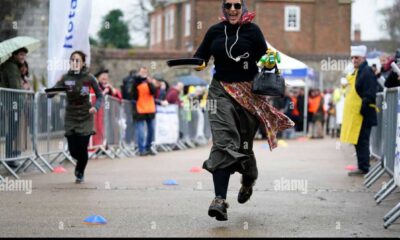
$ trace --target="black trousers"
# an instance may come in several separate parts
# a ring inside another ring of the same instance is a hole
[[[75,175],[78,176],[78,175],[83,176],[88,160],[88,152],[87,148],[89,143],[90,135],[86,136],[72,135],[68,135],[70,136],[66,136],[68,143],[68,148],[72,157],[77,160],[77,165],[75,171]]]
[[[355,145],[358,163],[358,168],[361,170],[368,172],[370,167],[370,155],[369,144],[371,131],[372,127],[366,124],[365,125],[365,121],[363,121],[361,128],[357,145]]]

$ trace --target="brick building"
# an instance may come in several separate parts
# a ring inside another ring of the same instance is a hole
[[[249,11],[256,11],[257,15],[255,21],[260,27],[264,34],[266,39],[277,48],[291,55],[341,55],[348,54],[351,38],[351,0],[247,0]],[[164,4],[159,4],[150,15],[151,30],[150,35],[150,50],[186,50],[191,51],[199,45],[209,27],[217,22],[221,14],[221,0],[182,0],[180,1],[168,1]]]
[[[319,76],[320,61],[328,58],[343,59],[348,58],[351,41],[351,0],[247,0],[249,11],[256,11],[255,23],[259,25],[267,41],[281,51],[305,62],[315,70]],[[154,51],[173,51],[193,52],[200,44],[208,28],[219,21],[219,17],[222,15],[221,0],[169,0],[156,3],[154,11],[150,13],[150,43],[149,50]],[[341,73],[337,72],[324,73],[324,81],[336,81]]]

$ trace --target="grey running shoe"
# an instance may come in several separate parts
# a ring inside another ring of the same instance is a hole
[[[211,217],[216,217],[216,220],[220,221],[224,221],[228,220],[227,212],[227,208],[229,208],[229,204],[223,198],[219,196],[217,196],[212,202],[210,206],[208,211],[208,215]]]

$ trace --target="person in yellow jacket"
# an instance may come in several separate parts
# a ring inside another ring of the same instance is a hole
[[[366,174],[369,170],[370,164],[369,140],[372,126],[377,126],[377,108],[375,103],[377,88],[377,82],[376,77],[366,60],[367,46],[351,46],[351,58],[355,71],[347,76],[348,84],[348,92],[346,96],[344,110],[343,120],[340,137],[341,142],[355,145],[358,162],[358,169],[349,173],[349,176],[353,176]]]

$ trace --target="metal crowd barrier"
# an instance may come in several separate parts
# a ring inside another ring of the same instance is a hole
[[[387,133],[384,127],[387,123],[387,111],[386,106],[387,104],[385,100],[385,95],[383,92],[377,94],[376,101],[376,105],[380,111],[377,114],[377,118],[378,122],[377,126],[373,127],[371,131],[370,146],[370,150],[371,158],[375,158],[379,161],[370,169],[369,173],[365,175],[364,183],[368,189],[370,187],[385,173],[384,160],[384,141],[381,141]],[[378,192],[377,195],[381,195],[381,192]]]
[[[156,151],[171,151],[175,148],[181,148],[178,143],[179,139],[179,107],[176,105],[169,105],[165,106],[157,106],[157,110],[155,118],[154,137],[154,142],[153,147],[154,145]]]
[[[121,107],[121,103],[119,99],[106,94],[104,102],[104,122],[105,134],[106,138],[107,150],[111,152],[114,156],[120,158],[123,152],[127,157],[131,156],[125,152],[121,148],[121,129],[122,121],[121,123],[122,116],[121,116],[123,112]]]
[[[190,124],[196,120],[193,120],[193,116],[192,111],[189,110],[191,109],[187,109],[183,108],[184,109],[180,109],[180,125],[181,137],[180,141],[185,147],[192,148],[196,147],[196,145],[193,140],[193,129],[190,128],[194,126],[194,124]]]
[[[66,103],[66,96],[62,93],[48,100],[47,94],[27,91],[0,88],[0,162],[15,178],[19,178],[18,173],[26,171],[33,163],[42,173],[46,173],[39,161],[52,171],[54,163],[58,160],[57,165],[67,160],[73,164],[76,164],[67,151],[67,145],[64,135],[64,119]],[[132,115],[132,102],[125,100],[121,100],[106,95],[104,103],[94,117],[96,135],[92,136],[88,150],[94,151],[90,158],[104,153],[110,158],[114,158],[123,154],[128,157],[135,156],[136,151],[135,142],[135,125]],[[175,137],[159,142],[153,142],[153,150],[159,148],[164,151],[168,151],[191,148],[204,143],[198,140],[207,139],[205,131],[210,131],[208,119],[201,109],[183,109],[173,105],[160,107],[169,111],[159,112],[159,117],[164,114],[164,125],[168,126],[166,113],[170,114],[172,110],[176,114],[174,124],[178,125]],[[13,169],[6,163],[23,161],[17,168]],[[91,102],[95,103],[95,95],[91,93]],[[0,181],[5,179],[0,175]]]
[[[68,153],[66,141],[64,135],[64,121],[66,102],[66,94],[59,94],[52,98],[48,98],[46,93],[36,93],[35,98],[35,138],[35,148],[37,157],[43,161],[53,171],[52,164],[61,157],[61,161],[56,164],[61,164],[63,161],[67,160],[76,166],[76,163]]]
[[[96,134],[91,136],[89,143],[88,150],[90,153],[89,159],[96,158],[97,158],[103,154],[112,159],[116,158],[115,157],[115,156],[112,152],[107,149],[107,143],[105,125],[105,114],[106,110],[105,108],[106,104],[105,101],[104,101],[101,107],[94,115],[94,128],[96,132]],[[90,94],[90,99],[93,105],[96,101],[96,97],[95,94]]]
[[[76,163],[68,153],[66,141],[64,135],[64,121],[66,102],[66,94],[59,94],[52,98],[48,98],[46,93],[35,93],[35,115],[34,113],[35,130],[34,139],[36,158],[41,160],[52,172],[53,170],[52,164],[57,160],[61,158],[57,165],[61,164],[64,160],[69,160],[74,166]],[[26,169],[31,165],[28,165],[24,168]]]
[[[384,184],[382,188],[376,193],[374,197],[378,205],[400,185],[400,181],[396,180],[396,172],[400,166],[395,166],[396,156],[396,140],[397,136],[400,132],[398,120],[398,115],[400,108],[399,95],[400,88],[392,88],[390,89],[385,89],[384,93],[379,93],[376,100],[378,108],[381,110],[378,114],[378,126],[373,130],[370,143],[371,155],[374,158],[378,159],[377,163],[365,177],[365,183],[368,188],[374,183],[386,172],[390,177],[390,181]],[[400,217],[400,203],[384,216],[384,227],[387,228]]]
[[[35,96],[33,92],[28,91],[2,88],[0,88],[0,162],[8,172],[12,174],[15,178],[19,179],[18,173],[25,170],[27,165],[34,164],[41,172],[46,173],[36,160],[34,141],[34,131],[35,125],[34,116]],[[17,162],[23,162],[13,170],[7,163],[13,164],[17,164]]]
[[[400,88],[392,88],[387,90],[386,95],[386,99],[388,114],[387,128],[388,135],[383,140],[386,146],[385,149],[385,168],[389,173],[392,177],[391,182],[394,182],[388,186],[384,193],[379,197],[377,201],[381,201],[394,191],[399,185],[400,187],[399,174],[400,166],[398,166],[400,160],[400,156],[396,156],[396,152],[398,149],[398,145],[396,150],[396,143],[397,139],[400,134],[400,128],[398,119],[398,115],[400,112]],[[400,202],[390,211],[384,216],[384,227],[387,228],[400,217]]]
[[[133,120],[132,113],[133,115],[132,108],[133,106],[131,101],[126,100],[122,100],[121,103],[121,142],[120,140],[121,145],[121,149],[127,154],[131,156],[135,156],[137,152],[135,145],[135,126],[134,128],[135,123]]]
[[[382,91],[382,93],[378,93],[376,97],[376,105],[379,109],[379,111],[377,114],[377,126],[373,127],[371,131],[370,146],[370,152],[371,156],[379,161],[382,161],[383,149],[382,132],[383,128],[382,119],[383,115],[382,108],[382,104],[384,100],[384,95]]]
[[[375,146],[371,147],[372,149],[381,147],[382,150],[379,162],[371,169],[370,173],[365,176],[366,180],[364,182],[368,188],[374,183],[386,172],[391,178],[389,182],[383,185],[383,187],[378,191],[374,197],[378,204],[382,202],[396,187],[393,176],[394,176],[394,168],[395,142],[397,122],[397,89],[388,89],[383,93],[382,110],[382,122],[381,127],[382,130],[380,139],[380,143],[374,142]]]

